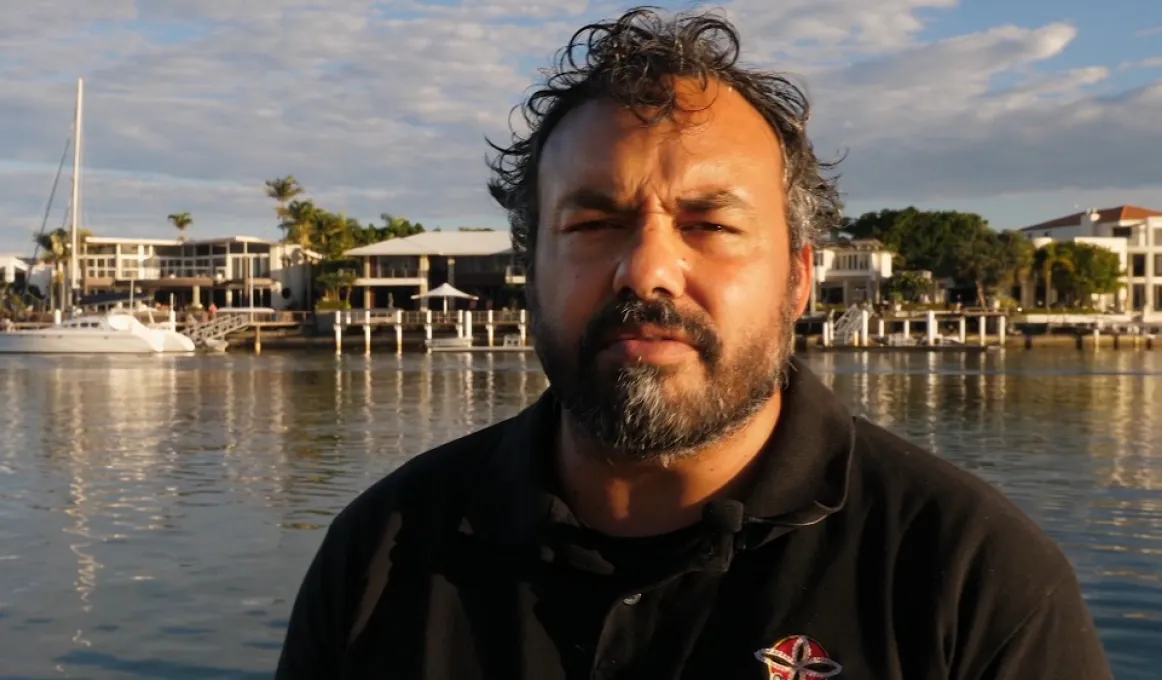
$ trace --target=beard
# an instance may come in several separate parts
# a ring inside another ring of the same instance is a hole
[[[622,461],[667,463],[691,456],[736,432],[760,411],[785,384],[787,367],[793,350],[795,307],[788,294],[772,328],[727,352],[708,317],[680,312],[671,298],[663,297],[646,301],[630,294],[617,297],[591,318],[578,342],[568,343],[544,318],[530,290],[534,347],[554,394],[570,418],[590,440]],[[621,331],[645,324],[684,334],[697,352],[697,364],[655,365],[640,363],[603,364],[597,359],[608,338]]]

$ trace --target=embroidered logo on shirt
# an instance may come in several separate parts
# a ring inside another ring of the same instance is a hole
[[[754,656],[769,668],[769,680],[821,680],[838,676],[842,670],[842,666],[830,658],[826,650],[816,641],[806,636],[798,635],[783,638],[769,648],[759,649]]]

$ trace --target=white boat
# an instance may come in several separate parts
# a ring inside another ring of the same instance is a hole
[[[194,352],[194,343],[188,337],[162,329],[151,329],[128,313],[111,312],[101,314],[83,315],[64,321],[60,324],[40,329],[12,331],[0,333],[0,354],[153,354]]]
[[[83,313],[62,321],[59,311],[56,317],[59,322],[49,327],[29,330],[8,330],[0,333],[0,353],[63,354],[134,354],[185,353],[195,351],[195,345],[192,339],[178,332],[172,316],[167,323],[154,323],[150,312],[148,325],[137,319],[132,313],[115,310],[101,313]],[[83,81],[78,80],[73,146],[74,150],[72,185],[70,262],[68,270],[71,290],[76,291],[79,270],[77,234],[80,214],[79,195],[82,141]]]

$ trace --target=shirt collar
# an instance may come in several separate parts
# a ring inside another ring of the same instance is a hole
[[[850,411],[798,358],[791,357],[779,420],[762,454],[753,479],[741,497],[747,522],[788,527],[812,524],[841,509],[847,498],[849,469],[853,451],[854,427]],[[504,430],[496,447],[488,455],[468,516],[472,533],[505,544],[536,544],[553,525],[578,525],[564,501],[553,490],[552,450],[561,407],[548,390],[537,401],[502,426]]]

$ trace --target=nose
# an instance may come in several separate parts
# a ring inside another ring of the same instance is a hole
[[[681,236],[665,217],[660,215],[650,215],[644,218],[634,237],[628,240],[618,262],[613,282],[613,293],[619,295],[629,290],[642,300],[663,296],[675,299],[684,296],[686,284],[686,264]]]

